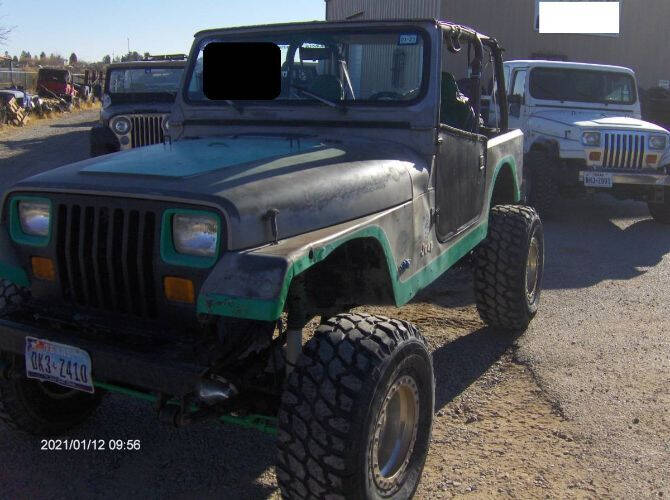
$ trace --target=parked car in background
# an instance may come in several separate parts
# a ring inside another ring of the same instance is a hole
[[[186,62],[186,56],[168,56],[139,61],[111,64],[107,69],[104,85],[99,125],[91,129],[90,140],[90,155],[95,156],[163,142],[165,120],[169,113],[177,92]]]
[[[531,60],[505,61],[506,88],[508,96],[510,126],[521,129],[525,136],[525,160],[529,201],[542,213],[551,213],[558,196],[571,196],[584,191],[605,191],[620,199],[633,199],[647,202],[652,216],[659,222],[670,223],[670,134],[666,129],[641,119],[640,101],[634,71],[624,67],[567,62]]]
[[[78,94],[73,83],[73,77],[69,70],[61,68],[39,68],[38,73],[36,86],[38,94],[42,97],[51,98],[57,97],[65,100],[70,103]]]

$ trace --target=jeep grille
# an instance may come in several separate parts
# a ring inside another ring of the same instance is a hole
[[[610,168],[633,169],[642,169],[645,152],[645,136],[640,134],[612,133],[604,133],[604,144],[603,167]]]
[[[156,215],[153,211],[113,207],[91,206],[87,204],[59,203],[56,224],[57,264],[64,301],[78,305],[151,318],[156,317],[156,287],[154,273],[154,246],[158,240],[157,233]]]
[[[166,115],[130,115],[132,125],[131,136],[131,145],[133,148],[155,144],[163,142],[164,139],[163,124]]]

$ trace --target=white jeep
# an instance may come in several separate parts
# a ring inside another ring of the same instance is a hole
[[[516,60],[503,63],[509,106],[509,126],[523,130],[525,138],[526,191],[529,201],[542,213],[550,213],[558,195],[573,196],[583,191],[605,190],[617,198],[647,201],[653,219],[663,223],[670,224],[670,133],[660,126],[641,120],[641,111],[634,71],[622,67],[566,62],[531,60]]]

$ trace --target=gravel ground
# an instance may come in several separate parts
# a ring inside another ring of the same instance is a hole
[[[524,498],[649,497],[669,496],[670,458],[670,346],[665,302],[670,290],[670,231],[650,221],[643,204],[615,202],[601,197],[567,203],[560,218],[546,223],[547,259],[542,310],[524,337],[508,339],[482,325],[472,304],[471,283],[468,269],[455,269],[402,309],[379,308],[376,312],[411,320],[420,326],[432,348],[437,382],[435,423],[431,448],[417,498],[448,498],[456,496]],[[176,430],[156,423],[155,412],[147,403],[110,395],[90,421],[67,437],[99,439],[140,439],[140,451],[41,451],[37,440],[0,428],[1,483],[5,497],[92,497],[259,498],[276,497],[273,439],[257,432],[207,423]],[[0,190],[26,175],[88,157],[88,129],[97,118],[97,111],[87,111],[0,134]]]

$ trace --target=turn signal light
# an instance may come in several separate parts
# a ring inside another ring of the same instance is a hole
[[[189,303],[191,304],[195,302],[194,284],[191,280],[175,277],[164,277],[164,289],[166,298],[170,301],[176,302]]]
[[[657,163],[658,159],[658,156],[654,154],[649,154],[646,156],[646,160],[647,164],[653,164]]]
[[[600,161],[601,157],[601,152],[590,152],[589,156],[589,160],[595,162]]]
[[[55,271],[52,259],[40,257],[32,257],[31,260],[33,275],[37,278],[50,281],[55,281]]]

